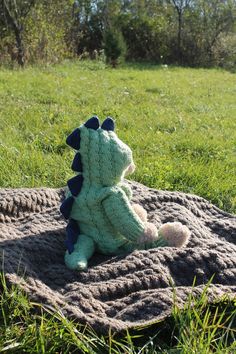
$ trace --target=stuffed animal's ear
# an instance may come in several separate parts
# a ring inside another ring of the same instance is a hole
[[[101,128],[104,130],[109,131],[114,131],[115,129],[115,125],[114,121],[111,117],[107,117],[102,124]]]
[[[99,128],[100,124],[99,120],[97,116],[94,116],[91,118],[85,123],[84,124],[85,127],[88,128],[95,130],[97,130]]]

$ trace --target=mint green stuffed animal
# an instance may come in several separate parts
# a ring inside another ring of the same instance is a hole
[[[114,131],[114,121],[108,117],[101,125],[97,117],[93,117],[74,131],[67,137],[67,144],[77,151],[72,164],[72,170],[78,174],[67,182],[69,191],[66,198],[60,208],[61,212],[69,222],[66,229],[67,236],[66,240],[67,250],[65,256],[65,263],[69,269],[85,270],[89,260],[95,252],[110,255],[117,255],[131,252],[136,249],[144,249],[167,246],[181,247],[187,242],[190,235],[189,229],[178,222],[163,224],[158,231],[155,225],[147,222],[147,212],[139,205],[130,203],[132,192],[128,185],[123,182],[124,176],[134,171],[134,166],[131,149],[118,138]]]

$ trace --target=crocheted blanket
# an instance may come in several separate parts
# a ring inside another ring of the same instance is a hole
[[[236,217],[220,210],[202,198],[182,193],[153,190],[137,183],[131,182],[134,193],[134,201],[141,204],[148,212],[149,220],[159,226],[162,222],[179,221],[187,225],[193,233],[187,247],[182,249],[160,248],[144,251],[136,251],[124,257],[113,257],[95,256],[91,262],[87,272],[77,273],[66,268],[64,264],[64,254],[65,222],[59,212],[59,206],[64,196],[63,189],[0,189],[0,255],[4,259],[0,261],[8,282],[20,285],[33,299],[60,309],[65,314],[83,323],[88,323],[96,330],[104,333],[110,328],[116,331],[147,324],[163,319],[171,313],[174,300],[182,307],[189,293],[200,294],[208,280],[214,275],[209,291],[209,301],[226,293],[234,296],[236,292]],[[195,279],[195,289],[191,287]]]

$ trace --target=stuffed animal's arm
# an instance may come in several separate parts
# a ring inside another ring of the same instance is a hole
[[[111,193],[110,193],[108,197],[104,199],[102,203],[106,214],[109,220],[115,229],[127,239],[133,242],[139,239],[144,232],[145,228],[145,224],[142,221],[134,211],[124,191],[120,188]]]
[[[124,182],[119,183],[118,185],[125,193],[129,200],[131,200],[132,196],[132,191],[128,184]]]

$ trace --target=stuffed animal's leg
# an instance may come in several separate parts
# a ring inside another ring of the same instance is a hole
[[[182,247],[186,245],[189,240],[191,233],[187,226],[184,225],[179,222],[170,222],[163,224],[158,231],[158,233],[159,237],[163,238],[168,244],[168,246],[175,247]]]
[[[190,235],[190,230],[184,225],[179,222],[174,222],[170,223],[166,223],[161,226],[158,231],[154,224],[150,223],[146,223],[146,227],[144,232],[136,243],[130,242],[125,243],[122,247],[121,246],[116,254],[128,253],[138,249],[141,250],[145,250],[153,248],[162,247],[182,247],[186,245],[189,239]]]
[[[90,237],[83,234],[79,234],[78,240],[74,246],[74,250],[70,255],[68,251],[66,251],[65,258],[65,262],[68,268],[75,270],[79,270],[79,271],[88,269],[87,268],[88,260],[90,259],[94,252],[95,248],[94,241]]]
[[[138,244],[140,248],[148,249],[149,248],[162,247],[166,246],[173,247],[183,247],[188,242],[190,235],[190,230],[184,225],[179,222],[173,222],[171,223],[165,223],[157,230],[154,224],[146,223],[146,228],[143,235],[140,238]]]

